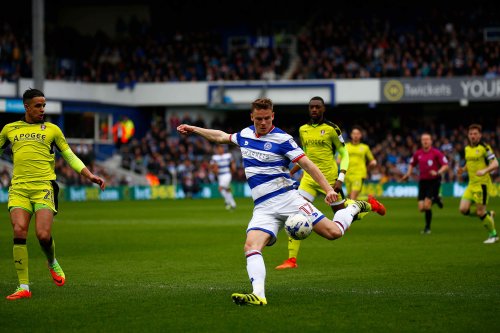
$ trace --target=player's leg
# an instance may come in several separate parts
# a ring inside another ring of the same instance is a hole
[[[239,305],[266,305],[267,301],[265,295],[265,286],[266,270],[262,252],[263,248],[271,241],[272,237],[270,233],[260,230],[248,230],[244,250],[247,263],[247,272],[252,285],[253,290],[252,293],[247,294],[243,293],[232,293],[232,301]]]
[[[468,185],[465,190],[462,196],[460,201],[459,208],[460,213],[466,216],[472,217],[476,218],[476,207],[472,205],[472,203],[477,202],[481,202],[481,194],[476,192],[473,187],[473,186]]]
[[[55,254],[55,243],[52,234],[52,228],[54,212],[46,207],[36,210],[36,235],[42,250],[47,259],[47,265],[53,280],[56,285],[61,286],[65,284],[65,274],[57,260]]]
[[[431,211],[432,204],[432,198],[434,197],[435,191],[434,185],[432,181],[428,180],[420,180],[418,186],[418,208],[420,212],[424,213],[425,224],[424,229],[420,232],[423,234],[431,234],[432,210]]]
[[[432,207],[432,202],[431,198],[427,197],[422,201],[419,201],[419,210],[423,212],[424,212],[425,218],[425,226],[423,231],[421,232],[424,234],[430,234],[431,232],[432,212],[431,205]]]
[[[219,185],[219,191],[224,200],[224,202],[226,209],[229,209],[229,205],[227,197],[227,192],[225,188]]]
[[[27,239],[29,224],[31,217],[30,211],[20,207],[12,207],[10,211],[10,216],[13,229],[13,256],[14,264],[18,278],[19,285],[15,292],[7,297],[7,299],[12,300],[31,297],[31,293],[29,290],[29,272],[28,267],[29,261],[27,245]]]
[[[14,238],[13,245],[13,258],[19,282],[19,286],[13,294],[7,296],[7,299],[12,300],[31,297],[31,293],[29,290],[29,261],[27,245],[27,238],[29,225],[31,217],[31,213],[23,208],[13,208],[10,212]]]
[[[346,175],[344,185],[346,189],[347,197],[353,199],[352,197],[353,195],[352,190],[353,192],[352,184],[353,186],[353,180],[351,177],[347,176]]]
[[[288,237],[288,258],[283,261],[283,263],[274,268],[279,270],[297,268],[298,266],[297,261],[299,250],[300,250],[301,240],[297,240],[290,237]],[[298,193],[309,202],[313,202],[314,201],[318,191],[318,186],[312,181],[308,181],[303,179],[300,184],[298,189]]]
[[[434,187],[435,185],[434,191],[435,191],[433,196],[432,199],[432,204],[436,204],[441,210],[444,206],[442,199],[441,195],[440,197],[441,180],[439,179],[438,178],[435,182]]]
[[[45,186],[33,200],[36,202],[35,207],[36,235],[39,241],[41,248],[47,259],[47,265],[52,278],[56,285],[61,286],[65,284],[65,275],[55,256],[55,243],[52,234],[52,228],[54,215],[57,214],[58,203],[57,198],[59,192],[59,188],[55,182],[46,182]]]
[[[231,184],[232,178],[231,174],[227,174],[227,179],[228,177],[226,186],[228,193],[228,201],[231,208],[231,209],[235,209],[236,208],[236,204],[231,188]]]
[[[219,188],[220,192],[224,199],[225,203],[226,209],[234,209],[236,206],[236,204],[230,188],[231,179],[231,175],[229,174],[223,174],[225,175],[220,175],[218,179],[219,183]]]
[[[31,293],[29,289],[29,275],[28,266],[29,262],[28,257],[27,240],[29,225],[33,211],[33,208],[30,202],[30,192],[27,188],[22,188],[18,185],[14,184],[9,188],[8,208],[10,213],[10,217],[13,230],[13,256],[14,264],[19,281],[19,285],[15,292],[7,297],[7,299],[12,300],[31,297]]]
[[[494,218],[494,212],[490,211],[487,211],[486,206],[488,202],[488,190],[486,185],[481,185],[481,199],[480,203],[476,201],[476,207],[477,209],[476,213],[482,222],[484,227],[488,232],[488,238],[483,242],[486,244],[491,244],[497,242],[499,238],[498,237],[497,232],[495,228]]]
[[[236,203],[230,187],[228,187],[227,190],[228,199],[229,205],[231,209],[235,209],[236,207]]]
[[[315,232],[328,239],[333,240],[342,237],[349,228],[352,223],[360,213],[366,213],[371,211],[372,207],[370,204],[364,201],[354,200],[347,199],[342,205],[345,207],[336,211],[332,220],[325,218],[322,219],[313,223]]]
[[[350,192],[348,189],[349,197],[352,200],[357,200],[361,192],[363,183],[363,179],[360,177],[356,177],[351,180],[351,188]]]
[[[301,240],[297,240],[290,237],[288,237],[288,257],[287,259],[283,261],[283,263],[275,267],[275,269],[280,270],[296,268],[298,267],[297,262],[297,258],[301,243]]]

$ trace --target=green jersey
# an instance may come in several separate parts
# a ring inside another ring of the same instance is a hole
[[[368,145],[362,143],[354,144],[350,142],[346,144],[346,149],[349,155],[349,167],[347,175],[350,176],[365,178],[367,177],[367,170],[366,163],[375,159]]]
[[[334,184],[338,176],[338,168],[335,156],[337,150],[345,145],[340,128],[334,123],[328,121],[324,121],[319,124],[314,124],[310,123],[302,125],[299,129],[299,134],[302,147],[308,157],[321,171],[330,184]],[[304,173],[304,177],[310,178],[312,181],[312,177],[306,173]]]
[[[31,124],[22,120],[5,125],[0,134],[0,155],[3,150],[10,142],[13,154],[13,171],[12,184],[36,181],[56,180],[55,170],[55,156],[54,147],[60,151],[64,151],[70,148],[62,132],[58,126],[49,122],[37,123]]]
[[[477,176],[476,173],[478,170],[486,168],[489,162],[488,161],[496,158],[494,153],[491,147],[486,144],[481,142],[477,146],[473,147],[468,144],[465,148],[465,154],[466,166],[469,178],[469,185],[480,184],[491,184],[491,177],[489,173],[482,176]]]

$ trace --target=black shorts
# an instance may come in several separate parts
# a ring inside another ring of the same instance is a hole
[[[439,195],[440,186],[441,182],[439,178],[438,179],[426,180],[420,180],[418,185],[419,189],[418,194],[418,200],[421,201],[425,199],[426,198],[431,199],[431,200],[438,197]]]

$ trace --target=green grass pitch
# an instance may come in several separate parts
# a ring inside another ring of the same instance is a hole
[[[58,287],[52,282],[36,238],[32,221],[28,242],[31,289],[34,295],[30,300],[7,301],[4,297],[15,290],[17,278],[12,260],[12,232],[6,208],[0,214],[0,331],[5,332],[420,332],[491,332],[500,331],[500,244],[486,245],[482,243],[487,235],[479,220],[461,216],[458,211],[458,199],[445,199],[445,209],[432,208],[434,213],[432,235],[421,235],[425,217],[417,211],[416,199],[384,199],[388,212],[385,218],[372,214],[354,224],[342,239],[330,242],[314,234],[302,242],[298,269],[278,272],[273,268],[287,257],[287,240],[284,230],[280,232],[277,244],[264,250],[267,273],[266,293],[268,305],[264,307],[241,307],[231,303],[231,292],[251,292],[243,251],[245,229],[253,207],[250,199],[239,199],[236,212],[225,211],[221,200],[134,201],[118,202],[62,202],[53,230],[57,256],[67,276],[66,286]],[[492,198],[489,207],[500,212],[500,198]],[[317,201],[317,206],[331,218],[331,213],[324,203]],[[500,213],[496,226],[500,230]]]

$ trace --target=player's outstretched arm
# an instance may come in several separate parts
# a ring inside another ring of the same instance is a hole
[[[291,168],[293,169],[290,169],[290,175],[292,176],[298,171],[301,169],[300,165],[296,164]]]
[[[95,175],[86,167],[84,167],[81,172],[80,174],[84,176],[94,183],[98,185],[102,189],[100,190],[104,190],[106,186],[105,181],[104,179]]]
[[[61,155],[70,166],[70,167],[78,173],[84,176],[94,183],[98,184],[103,191],[105,188],[105,181],[101,178],[93,174],[85,165],[73,152],[70,148],[66,150],[61,152]]]
[[[343,184],[345,180],[345,176],[347,172],[349,165],[350,160],[349,159],[349,154],[347,150],[344,145],[336,147],[339,153],[340,160],[339,164],[339,168],[340,168],[338,177],[335,183],[334,188],[335,192],[340,192],[342,189]]]
[[[177,127],[177,131],[181,134],[187,135],[193,133],[201,136],[209,141],[218,143],[222,144],[226,144],[231,142],[229,134],[220,130],[208,129],[190,125],[182,124]]]

